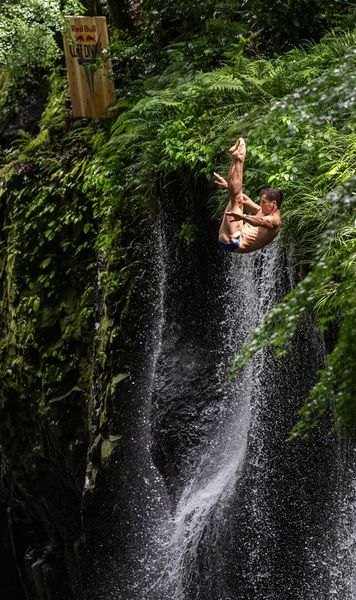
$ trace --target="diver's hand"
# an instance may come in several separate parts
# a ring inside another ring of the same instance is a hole
[[[220,186],[227,189],[228,188],[228,184],[227,180],[218,174],[219,173],[214,172],[213,174],[215,178],[213,182]]]

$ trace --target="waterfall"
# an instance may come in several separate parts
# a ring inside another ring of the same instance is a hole
[[[120,600],[353,600],[355,593],[353,565],[355,540],[352,507],[356,502],[351,472],[346,474],[340,454],[343,444],[330,432],[330,422],[325,422],[306,440],[286,441],[288,433],[296,420],[296,414],[323,363],[325,352],[323,337],[309,317],[300,326],[291,355],[277,362],[268,350],[260,352],[232,384],[226,386],[226,377],[232,358],[264,315],[294,284],[292,263],[279,248],[278,240],[266,248],[250,255],[222,255],[211,241],[207,216],[195,248],[186,248],[177,236],[183,218],[176,198],[168,198],[153,234],[153,275],[149,287],[154,288],[155,301],[144,317],[148,329],[143,332],[144,360],[131,382],[130,438],[127,443],[125,467],[133,483],[117,502],[123,508],[119,520],[117,543],[121,548],[113,562],[117,572],[100,597]],[[353,470],[350,450],[346,462]],[[121,527],[129,532],[122,537]]]
[[[331,565],[332,577],[330,589],[330,598],[352,600],[356,597],[356,480],[355,476],[356,470],[356,452],[354,440],[347,441],[343,440],[339,440],[337,459],[338,472],[336,501],[335,504],[336,538],[335,551],[332,564]]]
[[[160,580],[171,599],[199,598],[212,597],[227,599],[224,578],[219,581],[219,573],[224,571],[224,561],[221,546],[224,526],[228,523],[232,500],[241,480],[245,464],[249,438],[252,430],[251,416],[256,409],[252,399],[261,397],[258,373],[264,367],[260,356],[226,391],[221,390],[231,358],[241,346],[245,338],[261,320],[268,309],[276,300],[276,283],[281,277],[277,243],[256,255],[227,257],[225,261],[227,268],[227,285],[220,298],[221,308],[220,322],[225,339],[214,366],[217,372],[220,390],[219,407],[215,416],[213,436],[197,450],[193,449],[192,464],[186,466],[179,494],[168,525],[170,535],[163,550],[167,553],[167,567]],[[262,447],[254,454],[254,462],[258,463]],[[253,509],[256,514],[260,507],[256,504]],[[206,550],[202,559],[202,549],[205,545]]]

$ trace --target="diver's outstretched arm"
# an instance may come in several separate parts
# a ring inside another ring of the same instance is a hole
[[[259,205],[256,203],[245,194],[243,192],[243,202],[244,206],[248,208],[255,213],[259,212],[261,209],[260,205]]]

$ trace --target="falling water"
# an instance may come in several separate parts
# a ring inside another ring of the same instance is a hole
[[[335,551],[331,565],[332,575],[330,589],[330,598],[338,600],[354,600],[356,596],[356,482],[355,474],[356,470],[356,451],[354,441],[340,440],[338,445],[337,462],[338,471],[337,484],[337,491],[335,501],[335,508],[336,538]]]
[[[117,600],[300,600],[353,600],[355,587],[352,564],[355,544],[352,510],[355,494],[351,477],[342,472],[341,445],[329,432],[331,424],[325,423],[310,439],[287,443],[286,438],[296,419],[296,412],[314,381],[325,354],[323,338],[310,318],[302,322],[291,357],[276,362],[268,350],[261,352],[233,383],[226,386],[226,377],[233,356],[270,307],[293,286],[293,267],[279,248],[278,241],[261,251],[245,256],[218,255],[215,247],[203,240],[203,250],[185,249],[177,237],[180,215],[173,200],[163,213],[160,226],[154,230],[155,268],[151,285],[157,289],[153,313],[145,315],[151,331],[143,333],[151,340],[143,374],[132,381],[135,411],[132,441],[128,448],[128,465],[134,485],[126,499],[130,517],[130,541],[121,552],[124,562],[110,598]]]
[[[184,600],[189,589],[189,598],[203,598],[207,591],[207,574],[214,573],[214,597],[224,597],[223,582],[218,583],[217,574],[224,564],[219,564],[219,542],[231,501],[243,469],[251,423],[251,401],[258,391],[258,371],[262,366],[255,361],[221,396],[221,404],[215,424],[214,437],[200,450],[200,454],[193,463],[194,467],[185,474],[185,482],[170,521],[170,535],[165,550],[168,555],[168,568],[164,574],[166,589],[172,591],[174,600]],[[222,300],[223,312],[221,322],[227,334],[220,362],[216,365],[219,383],[223,386],[230,357],[237,351],[250,331],[260,322],[264,314],[275,300],[278,263],[277,245],[275,244],[259,254],[257,261],[253,256],[239,256],[237,260],[228,258],[228,287]],[[209,539],[209,552],[205,557],[203,572],[199,572],[199,553],[201,545],[206,544]],[[203,587],[201,579],[205,580]]]

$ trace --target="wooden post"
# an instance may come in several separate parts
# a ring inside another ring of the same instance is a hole
[[[67,30],[64,34],[64,48],[70,92],[72,103],[72,111],[73,117],[98,117],[103,115],[107,107],[115,101],[114,83],[111,77],[111,62],[109,58],[109,41],[105,17],[93,17],[67,16]]]

